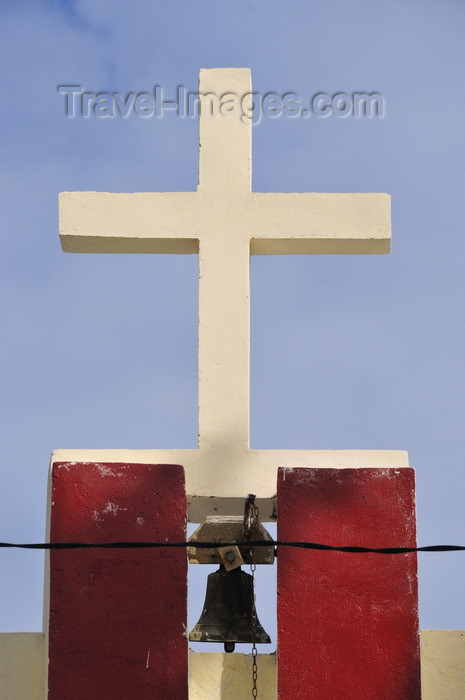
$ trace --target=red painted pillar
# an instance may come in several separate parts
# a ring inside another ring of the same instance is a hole
[[[281,547],[278,553],[278,700],[310,699],[315,700],[420,700],[420,684],[417,573],[416,554],[359,554],[297,549]],[[416,546],[414,471],[410,469],[312,469],[279,469],[278,480],[278,539],[290,541],[308,541],[333,545],[353,545],[373,547]]]
[[[48,700],[186,700],[188,696],[187,677],[187,640],[185,634],[187,611],[187,564],[185,548],[161,549],[98,549],[52,550],[50,554],[49,689]],[[54,463],[52,477],[50,540],[58,542],[163,541],[186,541],[186,502],[183,470],[181,466],[134,464]]]

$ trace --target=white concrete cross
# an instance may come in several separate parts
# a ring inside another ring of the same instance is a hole
[[[200,117],[199,185],[196,192],[118,194],[87,192],[61,193],[60,198],[60,237],[64,251],[95,253],[199,253],[199,441],[197,450],[60,450],[53,453],[52,460],[178,463],[185,467],[190,520],[201,521],[206,513],[241,513],[245,496],[250,492],[257,493],[262,520],[271,518],[277,466],[341,467],[408,466],[405,452],[355,451],[250,450],[249,444],[249,259],[251,254],[373,254],[390,252],[390,198],[387,194],[257,193],[251,191],[251,121],[236,109],[213,116],[203,113]],[[200,71],[199,93],[219,96],[235,94],[239,106],[243,96],[251,92],[250,70],[246,69],[214,69]]]

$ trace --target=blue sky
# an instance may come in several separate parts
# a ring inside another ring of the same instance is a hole
[[[195,448],[197,431],[197,259],[187,256],[76,256],[62,254],[58,240],[57,192],[68,190],[133,191],[194,190],[197,182],[197,121],[168,115],[162,118],[68,119],[57,85],[78,84],[90,92],[150,92],[155,84],[174,94],[177,84],[195,91],[200,68],[250,66],[255,91],[294,92],[305,98],[318,93],[380,92],[385,98],[384,118],[263,118],[253,129],[253,188],[260,192],[389,192],[392,196],[392,253],[388,256],[324,256],[254,257],[252,264],[251,391],[251,442],[257,448],[406,449],[417,474],[418,543],[465,544],[463,427],[465,386],[463,313],[465,244],[464,43],[465,6],[461,0],[299,1],[288,3],[266,0],[148,2],[4,2],[0,3],[1,126],[0,189],[2,215],[0,269],[0,382],[2,463],[0,467],[1,541],[40,541],[44,538],[47,471],[52,448]],[[465,629],[464,554],[420,555],[420,627]],[[32,631],[41,629],[43,564],[42,553],[4,550],[2,554],[0,631]]]

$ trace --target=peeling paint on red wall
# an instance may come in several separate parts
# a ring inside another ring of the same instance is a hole
[[[87,549],[51,551],[49,646],[49,700],[186,700],[188,696],[187,683],[187,640],[185,636],[187,613],[187,562],[184,548],[163,549]],[[55,463],[52,471],[51,541],[90,542],[127,541],[184,541],[186,537],[186,504],[183,468],[176,465],[69,463]]]
[[[297,549],[282,547],[278,553],[278,691],[280,700],[311,698],[315,700],[421,700],[420,682],[417,574],[416,554],[391,555],[346,553]],[[279,469],[278,482],[278,539],[290,541],[302,540],[339,546],[346,545],[376,547],[416,546],[414,469]]]

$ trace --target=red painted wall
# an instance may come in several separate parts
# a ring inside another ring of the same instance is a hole
[[[390,555],[328,552],[281,547],[278,553],[278,686],[279,700],[303,699],[320,700],[420,700],[420,684],[417,573],[416,554]],[[373,547],[416,546],[414,470],[410,469],[295,469],[279,469],[278,480],[278,539],[291,541],[304,540],[334,545],[355,545]]]
[[[185,549],[51,550],[49,670],[49,700],[187,700],[187,640],[184,633],[187,616],[187,564]],[[186,541],[186,504],[183,467],[170,465],[55,463],[52,474],[51,541]]]

